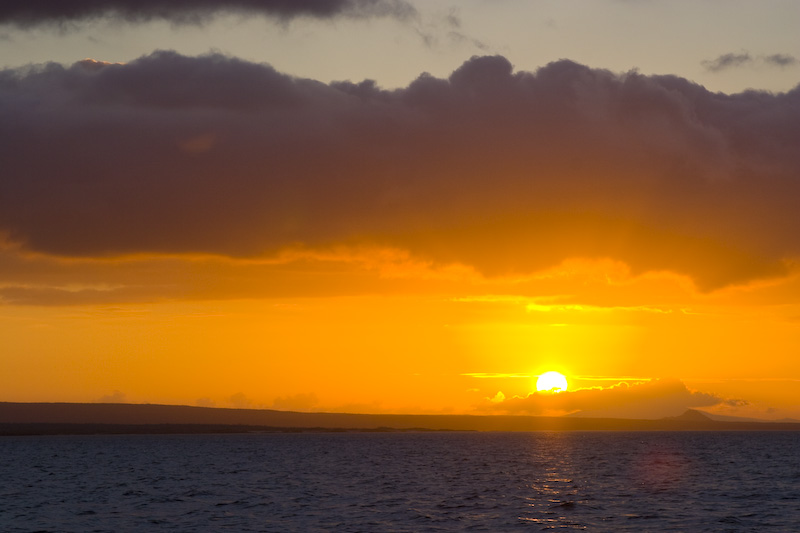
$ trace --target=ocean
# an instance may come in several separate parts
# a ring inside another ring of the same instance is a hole
[[[517,433],[426,432],[420,433],[317,433],[206,435],[127,435],[0,437],[0,532],[100,532],[159,531],[311,532],[316,531],[391,532],[584,530],[599,531],[800,531],[800,432],[551,432]]]

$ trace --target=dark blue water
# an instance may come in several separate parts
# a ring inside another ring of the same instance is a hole
[[[561,529],[600,531],[800,531],[800,433],[663,433],[569,432],[559,433],[274,434],[244,435],[7,437],[0,439],[0,531],[407,531],[515,531]]]

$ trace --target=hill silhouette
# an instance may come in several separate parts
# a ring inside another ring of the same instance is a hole
[[[279,431],[372,431],[445,430],[468,431],[566,431],[574,430],[625,431],[688,431],[743,430],[747,431],[800,430],[800,423],[715,421],[699,411],[690,410],[680,416],[654,420],[488,415],[420,415],[313,413],[256,409],[233,409],[149,404],[16,403],[0,402],[0,435],[71,433],[185,433]]]

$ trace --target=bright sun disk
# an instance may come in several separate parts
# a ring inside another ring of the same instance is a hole
[[[562,392],[567,390],[568,384],[565,376],[558,372],[553,371],[549,371],[540,375],[537,380],[536,385],[537,391],[558,392]]]

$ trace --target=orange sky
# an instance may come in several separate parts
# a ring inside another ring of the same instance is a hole
[[[0,70],[0,401],[118,401],[358,412],[571,414],[648,417],[676,415],[691,407],[733,416],[800,419],[800,224],[796,200],[800,195],[800,91],[717,93],[678,75],[618,73],[568,60],[553,61],[533,70],[517,69],[505,55],[474,56],[443,77],[426,74],[395,90],[367,81],[324,83],[219,52],[194,57],[162,49],[122,64],[93,60]],[[709,71],[739,63],[792,69],[797,61],[790,53],[743,57],[710,61]],[[417,20],[409,2],[382,2],[400,11],[314,14],[324,18]],[[551,369],[567,375],[571,390],[557,395],[534,394],[537,375]],[[0,18],[20,31],[52,20],[19,22],[11,10]],[[354,1],[348,10],[373,5]]]
[[[0,315],[0,332],[5,340],[2,379],[5,401],[118,401],[368,412],[520,412],[547,414],[594,410],[621,416],[657,416],[695,406],[723,414],[777,418],[796,415],[799,365],[791,350],[799,341],[797,296],[800,283],[796,276],[700,294],[689,279],[665,272],[633,276],[620,262],[573,260],[525,277],[486,278],[465,267],[424,265],[400,253],[364,252],[307,259],[287,258],[279,262],[202,257],[54,260],[45,256],[28,257],[26,265],[63,289],[41,289],[40,302],[31,305],[5,304]],[[556,369],[569,377],[571,389],[615,387],[621,382],[644,388],[652,378],[679,379],[691,390],[711,396],[693,396],[680,388],[639,391],[654,402],[640,414],[641,401],[621,397],[593,410],[596,398],[577,398],[574,405],[552,405],[547,397],[525,404],[511,399],[532,394],[537,374]],[[148,294],[150,279],[169,281],[181,295],[160,299]],[[77,281],[71,288],[66,281],[85,271],[106,286]],[[121,297],[138,280],[144,294]],[[507,402],[490,402],[500,391]]]

